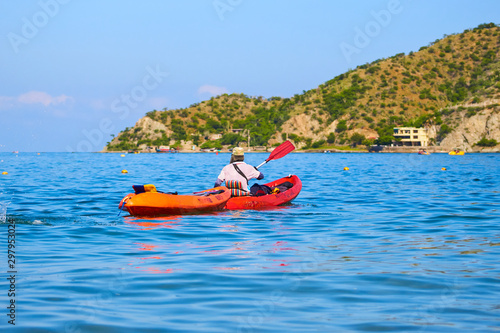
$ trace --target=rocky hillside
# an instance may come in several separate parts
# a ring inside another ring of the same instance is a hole
[[[179,110],[150,111],[132,128],[126,128],[105,147],[105,151],[134,149],[164,145],[189,147],[193,144],[202,147],[245,146],[250,136],[250,146],[270,146],[278,144],[287,138],[291,139],[300,147],[318,147],[330,144],[345,145],[356,143],[369,144],[373,143],[388,144],[394,140],[393,131],[394,126],[428,127],[432,143],[446,149],[458,147],[470,150],[499,148],[495,143],[500,142],[499,102],[500,98],[500,28],[491,22],[435,41],[407,55],[402,53],[386,59],[380,59],[340,75],[316,88],[287,98],[277,97],[250,97],[243,94],[225,94]]]

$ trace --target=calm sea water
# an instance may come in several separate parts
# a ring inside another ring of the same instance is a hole
[[[500,154],[468,154],[464,156],[401,154],[292,154],[261,167],[268,180],[296,173],[303,180],[303,189],[293,205],[272,210],[219,212],[214,214],[146,219],[120,215],[117,206],[121,198],[132,190],[131,185],[153,183],[160,190],[187,193],[211,187],[221,169],[229,160],[229,154],[130,154],[40,153],[4,154],[0,155],[0,181],[1,264],[2,270],[0,328],[2,332],[266,332],[362,332],[366,331],[433,332],[500,331]],[[8,297],[8,224],[16,224],[15,297]],[[8,324],[10,299],[16,300],[15,327]],[[257,165],[269,154],[247,154],[247,162]]]

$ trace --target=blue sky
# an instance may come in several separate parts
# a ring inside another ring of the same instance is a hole
[[[127,126],[131,126],[148,111],[181,108],[225,92],[267,97],[276,96],[288,97],[312,88],[356,66],[399,53],[414,51],[447,34],[458,33],[486,22],[500,23],[500,1],[366,0],[353,1],[317,0],[197,0],[189,1],[151,0],[147,1],[115,0],[100,1],[58,0],[18,1],[0,0],[0,152],[21,151],[39,152],[56,151],[99,151],[115,135]]]

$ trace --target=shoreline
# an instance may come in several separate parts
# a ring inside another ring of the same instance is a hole
[[[405,147],[402,149],[397,149],[400,147],[388,147],[383,150],[378,152],[370,152],[367,150],[351,150],[329,149],[319,149],[297,150],[292,151],[291,153],[341,153],[354,154],[359,153],[382,154],[390,154],[413,153],[417,154],[420,149],[409,149]],[[121,154],[175,154],[179,153],[184,154],[188,153],[201,154],[207,154],[222,153],[226,154],[231,152],[227,150],[219,151],[210,151],[208,152],[204,151],[182,150],[179,151],[162,153],[147,151],[142,151],[135,153],[130,153],[127,151],[99,151],[94,153],[108,153],[112,154],[116,153]],[[500,149],[483,149],[479,150],[466,151],[465,154],[476,153],[500,153]],[[426,151],[432,154],[447,154],[453,149],[447,150],[441,149],[426,148]],[[263,151],[245,151],[245,154],[262,153],[270,153],[271,151]]]

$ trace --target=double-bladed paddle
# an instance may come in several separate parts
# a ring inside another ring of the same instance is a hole
[[[276,160],[282,158],[295,149],[295,146],[288,140],[287,140],[273,150],[268,158],[262,163],[256,167],[258,169],[265,164],[272,160]]]

